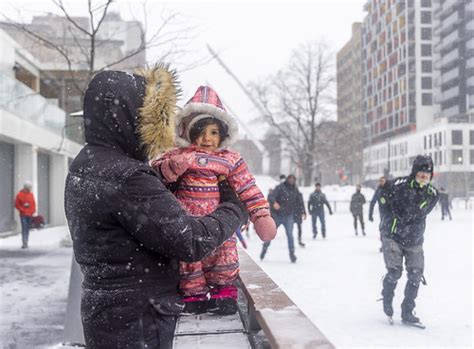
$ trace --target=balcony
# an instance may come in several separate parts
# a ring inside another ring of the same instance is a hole
[[[17,80],[0,73],[0,109],[3,109],[20,118],[42,127],[58,135],[62,135],[66,118],[66,112],[58,107],[52,104],[45,98],[38,93]]]

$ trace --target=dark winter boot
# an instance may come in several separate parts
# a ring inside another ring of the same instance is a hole
[[[391,283],[388,276],[386,276],[383,281],[383,288],[382,292],[383,300],[383,310],[385,314],[389,317],[393,317],[393,306],[392,304],[394,295],[394,291],[396,287],[397,283]]]
[[[408,280],[405,289],[405,297],[403,301],[401,306],[402,310],[402,319],[404,322],[413,323],[419,322],[419,318],[413,315],[413,310],[415,307],[415,300],[417,296],[419,285],[418,283]]]
[[[196,296],[184,297],[184,306],[183,313],[193,314],[197,315],[198,314],[206,313],[209,305],[209,301],[207,297],[207,295],[198,295]]]
[[[300,247],[305,247],[305,243],[302,242],[300,238],[298,242]]]
[[[211,289],[211,298],[209,302],[208,311],[214,314],[221,315],[231,315],[236,313],[238,309],[237,301],[238,291],[236,287],[232,285],[227,286],[219,287]]]
[[[295,253],[290,253],[290,257],[291,263],[295,263],[297,259],[297,257],[293,254]]]

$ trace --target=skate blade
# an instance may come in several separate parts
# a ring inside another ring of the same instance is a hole
[[[394,321],[392,317],[388,317],[388,321],[390,325],[394,325]]]
[[[426,326],[420,322],[415,323],[407,322],[402,320],[402,322],[404,325],[418,328],[422,329],[426,329]]]

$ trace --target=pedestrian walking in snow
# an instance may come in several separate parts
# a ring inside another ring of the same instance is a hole
[[[28,181],[24,183],[23,189],[18,192],[16,197],[15,204],[15,208],[19,211],[21,226],[22,244],[21,248],[28,248],[28,244],[30,227],[33,215],[36,211],[36,205],[34,196],[32,192],[32,183]]]
[[[233,192],[222,188],[221,200],[225,201],[210,215],[202,217],[191,217],[161,181],[162,175],[149,166],[148,161],[174,144],[174,119],[177,89],[175,74],[165,66],[160,65],[137,74],[115,71],[104,71],[97,74],[89,84],[84,97],[84,123],[86,144],[71,164],[65,186],[65,209],[73,244],[74,254],[84,276],[82,288],[81,311],[86,348],[91,349],[116,348],[171,348],[177,317],[184,305],[178,293],[179,276],[179,261],[193,262],[202,259],[234,234],[238,227],[247,222],[248,217]]]
[[[332,211],[330,206],[325,195],[321,190],[321,184],[316,182],[315,186],[315,190],[310,196],[308,202],[308,211],[311,216],[312,220],[312,227],[313,239],[316,239],[318,233],[317,226],[317,219],[319,218],[320,221],[322,237],[326,239],[326,229],[325,220],[324,205],[326,205],[328,209],[330,215],[332,215]]]
[[[359,220],[361,226],[362,232],[362,233],[365,237],[365,228],[363,216],[363,206],[366,202],[365,196],[361,193],[361,186],[357,184],[356,189],[356,193],[353,194],[351,199],[350,206],[350,210],[352,214],[354,219],[354,223],[355,235],[358,236],[357,220]]]
[[[449,194],[442,186],[439,191],[439,201],[441,206],[441,210],[442,216],[441,218],[443,221],[445,216],[448,216],[451,221],[452,217],[450,211],[451,204],[449,196]]]
[[[373,215],[375,204],[377,204],[378,202],[380,221],[379,227],[380,235],[380,241],[382,241],[382,231],[380,228],[381,223],[383,219],[383,216],[386,210],[385,199],[382,195],[382,192],[386,182],[386,180],[385,176],[381,176],[379,180],[379,184],[373,196],[369,206],[369,216],[368,218],[370,222],[374,221]],[[380,252],[382,252],[382,247],[380,247]]]
[[[299,194],[298,201],[298,205],[294,215],[294,220],[297,226],[298,238],[298,242],[301,247],[305,247],[305,243],[302,240],[302,224],[303,220],[306,220],[306,211],[302,194],[301,195],[301,191]]]
[[[185,209],[194,216],[203,216],[212,212],[217,208],[219,203],[218,178],[224,176],[246,208],[258,236],[264,241],[272,240],[276,234],[276,226],[271,216],[268,203],[258,187],[244,160],[239,153],[227,149],[237,138],[238,126],[233,116],[227,112],[215,91],[207,86],[200,86],[194,95],[177,115],[177,142],[181,147],[168,152],[152,163],[152,167],[161,172],[168,184],[176,184],[175,196]],[[208,256],[197,262],[180,262],[181,277],[180,292],[184,297],[185,307],[184,311],[190,313],[202,313],[208,311],[221,315],[234,314],[237,310],[237,288],[235,284],[239,271],[239,265],[236,236],[232,236]]]
[[[277,186],[273,191],[272,201],[268,203],[273,207],[274,213],[273,217],[277,227],[281,225],[284,226],[287,238],[290,260],[292,263],[296,263],[297,258],[294,252],[294,241],[293,236],[294,216],[297,210],[300,193],[296,186],[296,177],[292,174],[287,176],[285,181]],[[270,241],[265,241],[260,254],[260,259],[263,260],[270,245]]]
[[[407,281],[404,293],[404,299],[401,305],[401,315],[403,323],[419,325],[419,318],[414,315],[415,302],[418,292],[419,285],[423,277],[424,267],[424,254],[423,247],[426,217],[435,206],[438,200],[438,193],[436,188],[430,183],[433,176],[433,162],[430,156],[419,155],[415,158],[410,176],[397,178],[387,182],[382,191],[382,195],[385,199],[386,210],[383,216],[382,225],[384,259],[387,273],[383,281],[383,308],[386,315],[391,319],[393,312],[392,303],[396,286],[402,274],[404,258],[407,274]]]

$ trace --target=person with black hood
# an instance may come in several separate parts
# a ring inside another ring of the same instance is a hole
[[[326,205],[331,216],[333,213],[331,207],[327,199],[325,194],[321,190],[321,185],[318,181],[315,185],[315,190],[310,196],[308,202],[308,210],[311,215],[312,219],[312,225],[313,239],[316,239],[318,233],[317,226],[317,220],[319,217],[321,227],[321,231],[323,239],[327,238],[326,237],[326,229],[324,207]]]
[[[287,236],[290,261],[295,264],[297,258],[294,253],[294,241],[293,237],[294,217],[298,210],[300,197],[299,198],[300,193],[296,185],[296,177],[292,174],[287,176],[285,181],[277,186],[273,191],[269,203],[273,210],[272,216],[275,222],[277,228],[281,225],[285,226],[285,231]],[[263,243],[262,250],[260,254],[260,259],[263,260],[272,241],[267,241]]]
[[[84,119],[86,144],[71,164],[65,186],[65,210],[73,242],[74,254],[84,276],[81,304],[81,311],[86,348],[171,348],[176,319],[183,307],[182,299],[178,295],[179,261],[194,261],[202,259],[231,236],[248,218],[233,192],[223,188],[221,195],[222,204],[211,214],[200,218],[188,216],[174,196],[161,182],[161,175],[148,165],[148,160],[174,145],[174,117],[178,90],[175,73],[161,63],[150,70],[143,70],[135,74],[116,71],[105,71],[97,74],[90,83],[84,97]]]
[[[414,315],[415,302],[418,292],[419,285],[423,278],[424,266],[424,255],[423,246],[426,223],[426,217],[435,206],[438,200],[438,191],[431,183],[433,172],[433,162],[430,156],[418,155],[414,161],[410,176],[397,178],[387,182],[383,188],[382,195],[386,203],[386,210],[382,218],[382,239],[384,259],[387,273],[383,281],[383,310],[392,323],[393,309],[392,303],[396,286],[402,274],[404,258],[407,272],[407,281],[404,294],[404,299],[401,305],[401,316],[404,323],[422,327],[419,318]]]

